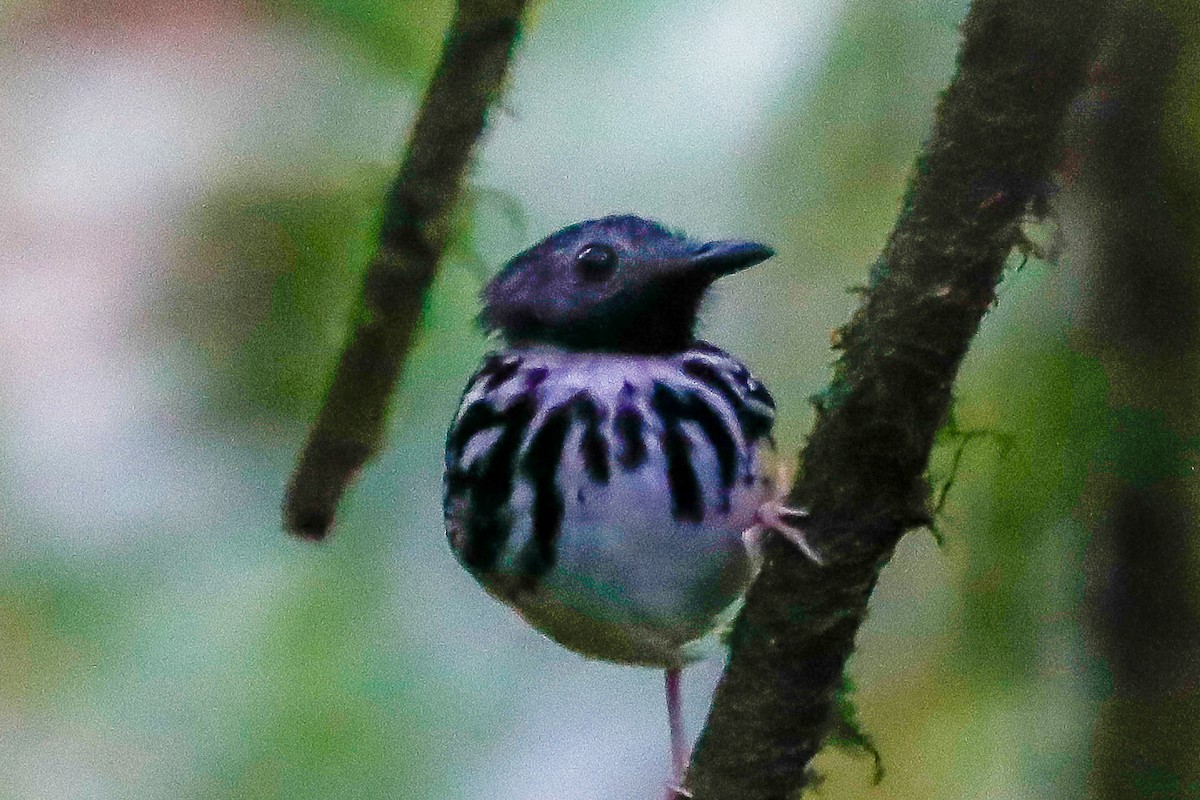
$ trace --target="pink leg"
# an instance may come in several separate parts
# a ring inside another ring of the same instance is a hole
[[[682,786],[688,763],[689,757],[683,726],[681,702],[681,670],[677,668],[665,670],[665,685],[670,737],[673,777],[665,796],[667,800],[676,800],[687,795],[683,793]]]

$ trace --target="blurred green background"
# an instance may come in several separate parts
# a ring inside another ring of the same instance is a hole
[[[705,335],[746,358],[777,395],[783,449],[795,453],[812,421],[807,399],[828,379],[830,331],[845,319],[895,216],[908,172],[951,71],[965,2],[738,0],[541,0],[520,47],[510,87],[476,159],[454,249],[428,302],[423,331],[395,399],[390,445],[348,498],[336,537],[319,547],[286,538],[277,515],[283,485],[335,359],[388,181],[453,7],[443,0],[101,0],[86,3],[0,2],[0,412],[0,799],[307,798],[656,798],[668,765],[659,673],[584,661],[541,638],[479,590],[448,554],[440,519],[441,439],[464,380],[487,345],[474,323],[477,289],[507,256],[565,223],[613,212],[638,212],[699,235],[760,237],[778,246],[779,258],[722,285],[705,313]],[[881,749],[887,776],[874,786],[868,761],[825,753],[821,797],[920,798],[1200,797],[1200,589],[1195,511],[1200,372],[1195,256],[1200,245],[1200,28],[1189,2],[1119,4],[1072,124],[1056,204],[1061,225],[1029,229],[1058,259],[1016,256],[963,371],[954,415],[958,429],[994,432],[968,442],[939,526],[942,548],[924,531],[906,537],[885,573],[853,664],[863,722]],[[693,668],[686,678],[688,731],[698,733],[721,663]],[[947,434],[935,454],[930,479],[944,483],[960,440]]]

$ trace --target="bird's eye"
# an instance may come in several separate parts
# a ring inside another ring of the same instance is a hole
[[[598,281],[606,279],[613,274],[617,266],[617,255],[609,245],[592,243],[584,246],[576,255],[576,260],[580,273],[588,281]]]

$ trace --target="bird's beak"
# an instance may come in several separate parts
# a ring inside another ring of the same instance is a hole
[[[726,240],[706,243],[697,248],[688,260],[689,272],[705,274],[714,279],[736,272],[771,258],[775,253],[772,248],[756,242],[741,240]]]

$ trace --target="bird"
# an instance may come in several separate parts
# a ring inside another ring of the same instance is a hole
[[[674,785],[666,796],[678,798],[688,755],[680,715],[680,670],[711,650],[712,633],[736,606],[755,570],[755,553],[765,530],[779,530],[817,559],[802,537],[803,512],[778,503],[778,481],[770,465],[776,404],[767,389],[738,358],[695,335],[701,302],[714,282],[773,257],[772,248],[750,240],[694,240],[655,221],[631,215],[614,215],[569,225],[512,258],[483,289],[480,322],[499,342],[469,379],[445,439],[444,514],[448,542],[457,559],[484,589],[549,638],[588,658],[664,669]]]

